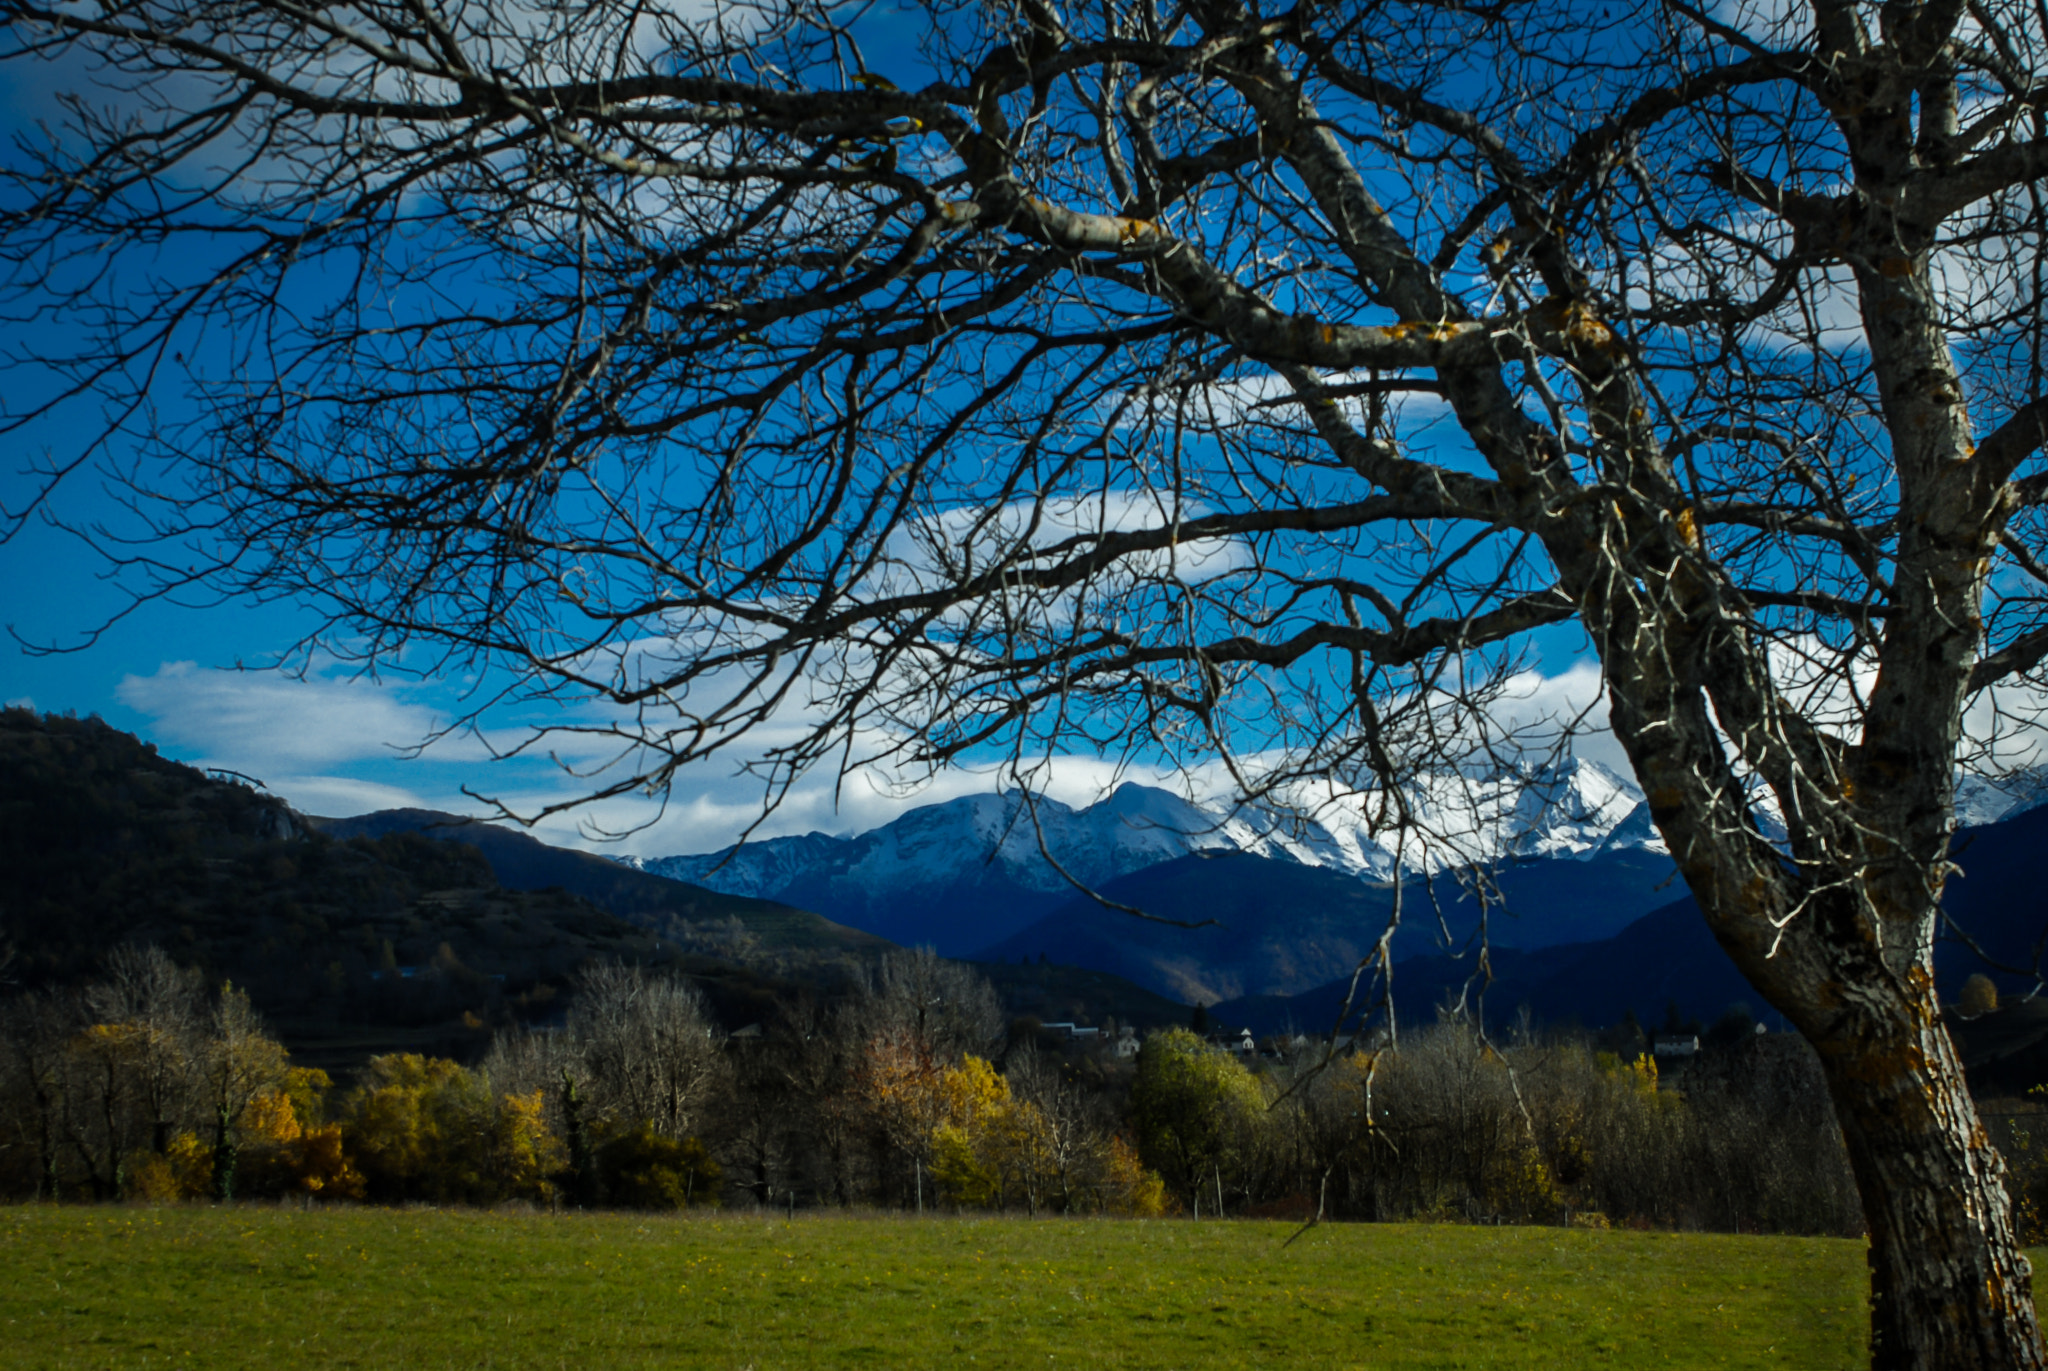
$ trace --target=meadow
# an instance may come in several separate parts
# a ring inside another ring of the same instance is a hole
[[[833,1215],[542,1213],[366,1208],[13,1206],[0,1210],[0,1340],[10,1367],[634,1368],[651,1366],[761,1371],[822,1367],[1166,1368],[1861,1367],[1863,1244],[1857,1241],[1549,1228],[1324,1224],[1285,1246],[1295,1227],[1274,1223]]]

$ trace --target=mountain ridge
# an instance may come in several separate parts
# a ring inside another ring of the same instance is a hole
[[[1111,880],[1098,893],[1144,912],[1142,919],[1083,895],[976,955],[984,960],[1045,957],[1057,963],[1110,971],[1149,989],[1194,1003],[1214,1003],[1244,996],[1297,993],[1351,970],[1371,949],[1391,919],[1396,891],[1391,883],[1366,882],[1342,873],[1245,853],[1192,855]],[[1623,850],[1584,860],[1539,859],[1503,865],[1490,876],[1497,903],[1484,912],[1491,943],[1525,950],[1613,936],[1643,914],[1669,901],[1675,869],[1662,853]],[[1433,878],[1410,877],[1400,891],[1404,913],[1391,941],[1396,961],[1442,953],[1476,941],[1482,910],[1472,883],[1445,872]]]
[[[818,832],[758,840],[705,853],[620,859],[635,868],[728,893],[785,901],[902,943],[928,944],[949,957],[995,946],[1085,892],[1152,866],[1205,852],[1240,852],[1369,880],[1389,879],[1395,858],[1362,809],[1326,804],[1307,815],[1206,807],[1164,790],[1127,781],[1096,803],[1077,809],[1045,796],[1027,803],[1017,792],[979,794],[912,809],[887,824],[844,838]],[[1645,820],[1633,831],[1627,822],[1643,805],[1634,786],[1596,763],[1574,759],[1542,775],[1438,778],[1417,789],[1423,821],[1466,834],[1471,854],[1515,858],[1567,857],[1588,859],[1619,850],[1661,851],[1661,842]],[[1439,860],[1432,869],[1464,864]]]
[[[1534,948],[1494,947],[1489,955],[1494,980],[1485,995],[1488,1020],[1502,1026],[1526,1005],[1536,1022],[1604,1028],[1631,1011],[1644,1023],[1660,1020],[1674,1007],[1681,1018],[1710,1020],[1738,1002],[1772,1028],[1790,1027],[1768,1008],[1718,945],[1692,897],[1686,894],[1644,914],[1609,938]],[[1995,822],[1959,831],[1953,849],[1961,869],[1951,877],[1943,899],[1948,922],[1935,939],[1935,985],[1943,1004],[1953,1004],[1971,975],[1989,975],[2003,997],[2029,997],[2040,987],[2042,948],[2048,945],[2048,901],[2039,889],[2037,853],[2048,847],[2048,808],[2029,806]],[[1249,995],[1211,1006],[1217,1019],[1261,1034],[1297,1028],[1326,1032],[1344,998],[1349,981],[1336,978],[1302,993]],[[1395,961],[1400,1012],[1410,1024],[1475,980],[1475,959],[1439,953]]]
[[[411,833],[477,847],[488,860],[499,883],[508,889],[531,891],[558,887],[593,903],[614,916],[661,932],[668,924],[736,920],[749,932],[779,945],[879,952],[888,941],[791,904],[714,890],[654,873],[640,871],[596,854],[551,846],[527,834],[493,824],[433,810],[397,809],[338,819],[310,818],[307,824],[336,838]]]

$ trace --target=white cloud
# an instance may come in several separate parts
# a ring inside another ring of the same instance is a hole
[[[491,796],[515,814],[531,815],[599,789],[618,774],[597,768],[621,753],[620,767],[647,761],[619,739],[571,732],[552,736],[534,754],[499,761],[473,733],[453,734],[412,759],[405,754],[453,716],[433,706],[451,692],[445,683],[379,681],[319,670],[302,679],[272,671],[229,671],[172,661],[150,674],[125,676],[116,691],[120,702],[152,720],[145,733],[194,765],[227,768],[257,779],[305,813],[336,817],[407,806],[481,815],[489,808],[464,791]],[[729,844],[760,816],[764,793],[760,779],[740,772],[741,761],[802,737],[817,716],[798,696],[747,738],[744,753],[715,756],[681,771],[665,808],[649,797],[621,797],[579,806],[536,825],[534,832],[546,841],[620,855],[706,851]],[[886,823],[906,810],[1015,783],[993,766],[957,767],[931,776],[896,763],[889,735],[867,729],[856,739],[854,767],[846,777],[818,772],[800,779],[757,833],[766,836],[814,831],[860,832]],[[1061,757],[1042,761],[1032,774],[1035,788],[1076,807],[1101,799],[1121,778],[1166,784],[1166,774],[1155,769],[1128,770],[1099,758]],[[562,728],[601,726],[614,715],[588,704],[551,716]],[[602,842],[600,834],[631,833],[622,841]]]
[[[163,664],[150,676],[125,675],[115,691],[121,703],[154,719],[159,738],[195,750],[214,763],[248,771],[237,759],[283,773],[363,760],[391,760],[426,741],[450,719],[405,698],[419,687],[312,673],[303,678],[266,670],[228,671],[184,661]],[[436,761],[478,761],[489,752],[473,735],[457,734],[436,741],[425,755]]]
[[[1631,763],[1610,730],[1603,674],[1597,662],[1582,658],[1554,676],[1526,670],[1511,677],[1489,713],[1504,732],[1553,734],[1566,727],[1575,729],[1573,749],[1576,756],[1594,761],[1623,775],[1632,775]]]
[[[286,798],[291,805],[302,813],[327,817],[345,817],[382,810],[405,808],[425,808],[460,811],[468,806],[451,804],[444,796],[439,802],[406,788],[348,777],[317,775],[275,775],[263,778],[271,791]]]
[[[1714,20],[1757,42],[1790,45],[1811,34],[1813,25],[1811,8],[1802,0],[1716,0],[1710,11]]]
[[[762,788],[757,779],[735,775],[730,763],[709,763],[686,769],[678,777],[667,807],[658,813],[652,801],[606,800],[543,821],[533,831],[545,841],[618,855],[661,856],[715,851],[730,844],[761,816]],[[796,782],[772,815],[753,832],[755,840],[814,831],[850,836],[884,825],[911,809],[1014,786],[1011,772],[993,767],[954,768],[910,784],[881,767],[871,765],[843,777],[817,773]],[[1101,800],[1123,779],[1185,792],[1189,787],[1156,768],[1120,768],[1111,759],[1065,756],[1039,759],[1031,771],[1032,788],[1077,809]],[[570,784],[498,795],[509,810],[529,814],[577,793]],[[628,833],[618,842],[603,842],[598,834]]]
[[[226,767],[259,778],[305,813],[339,816],[407,806],[480,814],[486,808],[463,791],[492,795],[514,813],[530,815],[600,788],[617,773],[590,770],[607,758],[597,739],[562,734],[532,756],[497,762],[474,735],[457,735],[410,761],[400,755],[450,716],[434,707],[453,687],[432,681],[393,683],[318,672],[303,680],[271,672],[211,670],[182,661],[121,681],[120,701],[155,721],[149,734],[199,764]],[[745,740],[745,749],[694,764],[678,772],[665,808],[649,797],[623,797],[577,806],[536,826],[542,840],[617,855],[661,855],[713,851],[733,841],[762,814],[764,784],[740,763],[799,737],[818,716],[797,699]],[[817,831],[849,835],[886,824],[909,809],[1016,785],[1015,765],[981,764],[927,774],[895,756],[892,735],[865,729],[854,738],[853,765],[844,778],[827,769],[799,778],[755,834],[762,838]],[[1509,677],[1488,711],[1486,731],[1498,738],[1527,737],[1532,762],[1565,724],[1576,721],[1575,755],[1628,777],[1628,762],[1608,728],[1601,672],[1590,659],[1579,659],[1554,672],[1524,671]],[[1220,761],[1198,759],[1185,771],[1094,756],[1032,758],[1024,767],[1031,787],[1077,809],[1101,799],[1125,779],[1169,789],[1197,802],[1228,802],[1234,784]],[[2048,761],[2040,693],[2014,686],[1973,706],[1966,731],[1992,743],[1998,761],[2009,767]],[[1814,668],[1781,649],[1773,662],[1785,687],[1823,717],[1839,714],[1847,696],[1814,678]],[[1320,821],[1334,832],[1356,825],[1362,799],[1341,786],[1325,797]],[[603,724],[608,714],[589,704],[552,716],[562,726]],[[1252,775],[1278,759],[1251,753],[1236,760]],[[579,774],[565,772],[553,757],[575,761]],[[634,765],[646,756],[627,752],[618,765]]]

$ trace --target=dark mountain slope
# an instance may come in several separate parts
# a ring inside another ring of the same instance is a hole
[[[669,936],[682,936],[688,923],[736,921],[768,947],[870,953],[891,946],[886,940],[780,902],[717,893],[692,884],[638,871],[595,854],[554,847],[514,830],[429,810],[399,809],[342,819],[312,819],[307,822],[335,838],[411,833],[476,849],[488,862],[499,884],[514,890],[560,889],[588,900],[620,918]]]
[[[1781,1026],[1711,936],[1693,900],[1687,897],[1651,912],[1609,939],[1529,951],[1498,948],[1491,957],[1495,982],[1485,992],[1489,1019],[1502,1024],[1525,1004],[1538,1021],[1605,1027],[1632,1011],[1645,1023],[1660,1022],[1674,1003],[1683,1017],[1710,1020],[1738,1000],[1773,1027]],[[2048,923],[2048,885],[2040,879],[2040,854],[2048,851],[2048,808],[1961,833],[1954,847],[1962,872],[1950,880],[1944,902],[1951,918],[1997,965],[1989,964],[1954,931],[1945,931],[1936,942],[1936,983],[1944,1000],[1952,1003],[1970,974],[1989,973],[2007,996],[2025,995],[2040,979],[2031,973]],[[1267,1033],[1291,1025],[1324,1030],[1342,1003],[1347,982],[1334,981],[1301,995],[1252,997],[1214,1007],[1219,1019]],[[1396,962],[1397,1003],[1411,1022],[1463,986],[1472,973],[1472,960],[1433,956]]]
[[[1981,970],[1992,976],[2004,993],[2027,993],[2042,979],[2037,970],[2048,934],[2048,807],[2029,810],[2003,822],[1963,831],[1952,848],[1959,871],[1950,877],[1944,892],[1944,907],[1954,927],[1943,930],[1937,943],[1937,983],[1945,998],[1954,998],[1966,976]],[[1970,951],[1972,941],[1990,960],[1990,966]]]
[[[1188,1025],[1192,1011],[1189,1005],[1161,996],[1111,973],[1046,963],[970,962],[971,967],[991,983],[1010,1018],[1032,1017],[1044,1022],[1072,1022],[1101,1027],[1109,1019],[1144,1030]]]
[[[1213,925],[1196,929],[1142,920],[1083,897],[980,954],[989,959],[1037,958],[1113,972],[1161,994],[1190,1002],[1213,1002],[1251,994],[1295,994],[1349,970],[1371,946],[1387,922],[1394,891],[1339,871],[1243,854],[1181,857],[1108,882],[1100,893],[1160,918]],[[1507,866],[1496,877],[1508,904],[1491,917],[1491,938],[1502,946],[1538,947],[1608,936],[1670,898],[1671,863],[1660,853],[1625,850],[1586,860],[1551,858]],[[1403,926],[1396,936],[1396,959],[1439,952],[1443,945],[1431,898],[1441,908],[1456,944],[1465,943],[1477,928],[1477,904],[1453,878],[1441,877],[1429,884],[1414,880],[1406,886]]]
[[[729,940],[770,948],[783,928],[809,940],[799,957],[818,980],[838,974],[843,944],[864,948],[877,940],[765,902],[729,900],[573,853],[556,853],[518,834],[492,845],[518,877],[542,889],[507,888],[475,844],[436,841],[400,827],[337,839],[275,798],[161,758],[152,747],[103,723],[7,710],[0,719],[0,939],[15,952],[7,975],[26,986],[75,984],[100,974],[107,951],[128,942],[160,945],[179,962],[245,987],[301,1062],[346,1070],[379,1051],[414,1050],[463,1057],[482,1049],[491,1027],[558,1012],[575,969],[593,960],[617,959],[674,965],[693,978],[730,1028],[755,1021],[795,988],[770,972],[715,954]],[[629,922],[564,887],[573,880],[642,916]]]
[[[77,983],[97,974],[108,950],[126,943],[153,943],[215,982],[228,978],[247,989],[291,1045],[324,1065],[399,1047],[456,1052],[478,1031],[462,1021],[499,1022],[545,1010],[574,967],[594,958],[652,959],[663,954],[657,937],[565,892],[526,892],[501,888],[480,853],[406,834],[338,841],[313,831],[279,799],[164,759],[146,744],[101,722],[6,710],[0,720],[0,933],[16,954],[9,974],[28,985]]]
[[[1209,925],[1185,927],[1143,920],[1088,899],[1077,900],[979,955],[979,960],[1048,960],[1117,974],[1160,994],[1188,1003],[1221,1001],[1247,993],[1307,989],[1357,961],[1384,924],[1385,895],[1353,876],[1242,854],[1186,856],[1104,883],[1101,894],[1159,917]]]

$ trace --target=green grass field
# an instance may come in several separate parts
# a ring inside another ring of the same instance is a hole
[[[1286,1224],[875,1217],[544,1215],[420,1210],[19,1207],[0,1208],[0,1359],[13,1368],[161,1367],[546,1368],[684,1367],[763,1371],[819,1367],[1211,1368],[1860,1367],[1863,1245],[1833,1240],[1443,1226],[1323,1225],[1285,1248]]]

